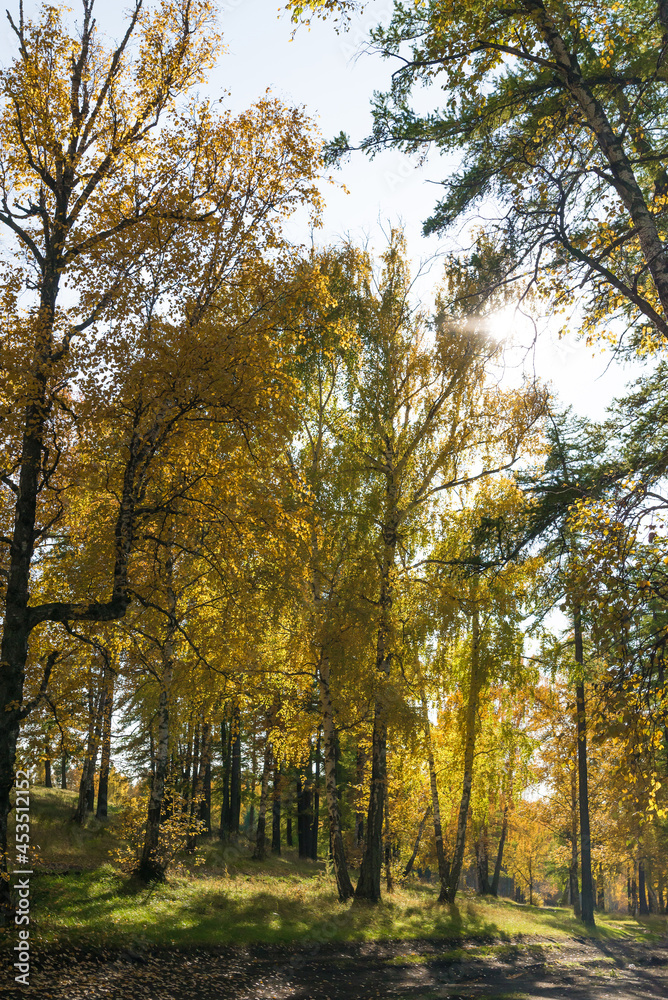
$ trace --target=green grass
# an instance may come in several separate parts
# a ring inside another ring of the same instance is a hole
[[[400,889],[376,906],[338,903],[331,879],[321,866],[304,864],[289,855],[260,866],[251,861],[240,861],[226,875],[209,870],[176,875],[166,883],[147,889],[131,884],[108,865],[94,871],[60,876],[44,875],[33,879],[32,896],[35,934],[43,943],[118,946],[128,945],[203,946],[256,943],[277,945],[395,939],[438,939],[456,945],[463,941],[484,942],[539,938],[558,944],[586,932],[567,909],[534,909],[503,900],[472,900],[464,897],[456,908],[438,905],[434,891],[421,887]],[[637,936],[643,929],[632,919],[601,915],[597,929],[589,934],[601,939]],[[457,960],[461,951],[452,948],[436,952],[432,957]],[[665,930],[665,921],[656,930]]]
[[[414,883],[385,896],[379,905],[338,904],[332,875],[322,862],[299,861],[293,849],[260,864],[249,859],[249,845],[241,845],[241,851],[228,851],[216,840],[204,844],[201,868],[186,860],[168,882],[147,889],[131,882],[108,863],[109,851],[118,845],[113,815],[104,824],[91,819],[83,830],[68,821],[76,799],[75,793],[34,788],[31,792],[31,841],[40,845],[41,864],[48,870],[53,865],[70,866],[69,874],[38,874],[31,879],[31,930],[37,941],[51,946],[124,947],[132,946],[203,947],[258,943],[279,945],[376,940],[439,939],[446,947],[434,949],[433,957],[456,961],[465,942],[476,944],[481,958],[487,949],[512,948],[512,942],[558,944],[572,937],[594,936],[599,939],[642,937],[647,940],[666,932],[665,917],[640,922],[620,915],[598,915],[596,931],[587,931],[566,908],[529,907],[506,900],[480,899],[461,894],[456,907],[438,905],[434,886]]]
[[[88,817],[83,828],[72,822],[71,818],[76,808],[78,796],[77,791],[33,786],[30,790],[30,842],[34,865],[46,867],[50,865],[57,867],[95,868],[109,860],[110,852],[118,846],[116,831],[119,809],[111,804],[107,820],[98,820],[93,816]],[[9,844],[14,842],[14,814],[12,810],[9,827]]]

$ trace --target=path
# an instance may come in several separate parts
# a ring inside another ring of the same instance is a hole
[[[31,997],[47,1000],[292,1000],[369,1000],[377,998],[416,1000],[650,1000],[668,1000],[668,946],[572,939],[561,943],[538,938],[532,943],[450,946],[441,941],[414,941],[322,946],[317,949],[259,947],[211,952],[128,951],[94,957],[89,954],[55,955],[33,961],[30,989],[13,987],[4,964],[0,995],[10,1000]]]

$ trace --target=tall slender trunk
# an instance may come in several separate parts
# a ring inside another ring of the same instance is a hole
[[[189,778],[186,784],[187,791],[186,808],[188,819],[188,829],[186,837],[186,850],[192,853],[195,849],[197,837],[195,823],[199,816],[200,778],[201,733],[199,720],[194,725],[192,745],[192,756],[189,760],[188,768]]]
[[[324,741],[325,788],[330,832],[330,842],[337,889],[340,901],[344,901],[355,894],[349,875],[343,842],[336,774],[336,730],[333,714],[333,707],[330,694],[330,668],[328,655],[322,650],[319,666],[319,684],[320,704]]]
[[[278,765],[274,763],[272,794],[272,838],[271,847],[272,853],[281,854],[281,773]]]
[[[501,834],[495,864],[492,882],[490,888],[490,894],[496,897],[498,896],[499,884],[501,871],[503,860],[503,856],[508,826],[508,804],[506,803],[504,807]]]
[[[263,766],[261,778],[261,790],[256,835],[256,841],[253,856],[254,860],[264,860],[266,853],[266,817],[272,752],[269,737],[270,726],[268,727],[265,742],[263,758]]]
[[[570,832],[571,848],[571,857],[569,867],[569,874],[570,896],[576,918],[581,918],[581,911],[578,872],[579,865],[578,846],[578,813],[576,759],[571,769],[571,828]]]
[[[389,790],[386,783],[385,801],[384,806],[384,858],[385,868],[386,888],[388,893],[394,892],[394,885],[392,873],[391,862],[392,853],[390,819],[389,812]]]
[[[356,794],[357,808],[355,816],[355,838],[357,847],[361,847],[364,842],[364,813],[362,807],[362,800],[364,780],[364,775],[367,758],[367,754],[363,748],[358,745],[356,756]]]
[[[598,912],[605,912],[605,887],[601,876],[597,881],[596,905]]]
[[[482,895],[490,895],[489,872],[488,841],[487,828],[486,823],[482,823],[476,839],[476,845],[475,849],[476,853],[477,876],[478,892]]]
[[[311,827],[309,833],[309,855],[313,860],[317,860],[318,852],[319,815],[320,807],[320,767],[321,745],[322,740],[320,731],[318,731],[315,753],[314,762],[313,797],[313,810]]]
[[[646,881],[645,864],[644,859],[641,858],[638,863],[638,889],[639,911],[639,916],[649,916],[649,909],[646,892]]]
[[[61,789],[67,790],[67,783],[68,761],[68,755],[66,751],[63,751],[61,758]]]
[[[210,723],[203,721],[202,726],[202,737],[200,757],[199,779],[200,797],[198,816],[199,820],[204,826],[204,833],[211,834],[211,796],[212,792],[211,783],[212,776],[211,771],[211,754],[212,748],[211,727]]]
[[[310,814],[310,798],[311,794],[310,785],[310,775],[306,775],[303,784],[299,775],[296,780],[297,829],[298,839],[298,854],[300,858],[308,857],[309,853],[308,834],[311,825]]]
[[[114,674],[109,665],[105,663],[105,671],[106,695],[103,719],[100,767],[96,817],[101,818],[106,818],[108,814],[108,787],[111,762],[111,727],[113,711],[114,679]]]
[[[591,845],[589,811],[587,753],[587,723],[584,680],[581,680],[576,686],[577,732],[578,742],[578,778],[580,825],[580,844],[582,889],[581,918],[585,925],[594,926],[594,899],[591,863]],[[575,661],[582,666],[584,661],[583,650],[580,607],[576,606],[574,616]]]
[[[147,882],[164,877],[164,869],[158,855],[161,813],[165,791],[165,783],[169,754],[170,716],[170,700],[173,675],[173,654],[171,642],[164,644],[162,653],[163,659],[163,667],[160,679],[160,686],[157,716],[157,741],[155,757],[155,768],[152,778],[143,848],[137,872],[138,877]]]
[[[146,882],[162,879],[165,873],[164,863],[159,855],[160,825],[169,757],[170,721],[170,706],[175,654],[175,639],[178,622],[176,614],[177,598],[172,582],[173,574],[173,556],[169,551],[165,563],[167,624],[161,650],[162,667],[159,683],[159,693],[157,715],[157,741],[143,846],[136,873],[139,878]]]
[[[230,774],[231,756],[230,751],[229,730],[223,717],[220,724],[220,743],[222,766],[222,797],[220,814],[219,835],[220,839],[226,839],[229,833],[230,817]]]
[[[476,721],[481,683],[479,617],[477,604],[474,600],[472,616],[472,645],[470,679],[465,726],[464,772],[455,846],[448,884],[447,902],[453,904],[456,896],[464,855],[467,821],[471,795],[476,737]]]
[[[432,811],[432,807],[430,804],[427,808],[419,824],[418,830],[411,855],[403,871],[403,878],[407,878],[412,871],[418,852],[425,825]]]
[[[94,780],[97,757],[102,728],[102,720],[104,715],[107,693],[104,684],[96,699],[92,685],[89,691],[89,727],[86,751],[80,782],[78,802],[73,819],[79,826],[84,823],[87,812],[92,811],[91,798],[94,794]]]
[[[390,677],[390,616],[393,600],[393,589],[392,576],[394,567],[396,543],[396,486],[390,482],[387,489],[388,499],[388,512],[383,531],[384,543],[379,597],[380,617],[376,646],[375,676],[379,689],[375,697],[371,757],[370,790],[364,850],[358,882],[355,891],[355,898],[375,902],[380,901],[381,889],[382,841],[384,806],[387,778],[387,747],[388,709],[385,687]]]
[[[51,760],[49,758],[45,758],[44,763],[45,779],[44,783],[46,788],[52,788]]]
[[[533,872],[532,859],[529,855],[528,863],[529,879],[528,878],[529,892],[529,905],[532,906],[533,904],[533,886],[534,882],[533,877]]]
[[[445,856],[443,838],[439,796],[431,735],[431,727],[429,719],[426,694],[423,688],[421,694],[421,705],[427,755],[432,803],[431,810],[433,817],[434,833],[440,885],[439,902],[447,902],[447,897],[450,868],[449,864]]]
[[[233,836],[238,836],[240,827],[241,799],[241,710],[239,702],[235,701],[233,706],[231,719],[230,752],[231,759],[230,772],[230,816],[229,833]]]

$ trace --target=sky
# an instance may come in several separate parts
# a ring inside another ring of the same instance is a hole
[[[370,102],[374,91],[387,89],[393,64],[364,49],[370,27],[390,19],[393,4],[387,0],[369,0],[363,13],[352,20],[348,31],[337,33],[334,21],[314,21],[311,27],[295,27],[274,0],[226,0],[220,4],[220,24],[226,46],[205,90],[214,98],[228,93],[227,104],[239,112],[269,91],[287,103],[304,106],[327,140],[345,130],[354,143],[368,134],[371,125]],[[390,225],[403,224],[414,265],[432,259],[432,263],[418,289],[428,301],[441,275],[438,255],[457,246],[457,233],[447,242],[440,237],[424,238],[420,228],[438,199],[438,182],[457,164],[431,153],[423,167],[401,152],[389,150],[370,160],[362,153],[353,154],[341,169],[331,172],[335,183],[323,185],[326,207],[319,242],[335,241],[347,236],[381,250],[384,232]],[[516,379],[520,366],[552,383],[560,402],[591,418],[600,418],[611,399],[623,392],[625,383],[639,374],[640,368],[623,367],[608,354],[579,342],[575,331],[560,340],[550,319],[541,322],[536,347],[526,350],[533,339],[533,329],[510,310],[499,316],[494,334],[516,343],[508,362]],[[96,15],[101,28],[113,38],[120,35],[124,6],[110,0],[97,0]],[[14,43],[9,31],[0,33],[0,61],[6,65],[13,53]],[[439,91],[422,91],[418,98],[424,108],[437,104]],[[28,16],[39,8],[35,0],[26,0],[25,7]],[[69,0],[76,18],[79,0]],[[10,0],[9,11],[17,11],[18,0]],[[296,237],[308,242],[308,232]]]

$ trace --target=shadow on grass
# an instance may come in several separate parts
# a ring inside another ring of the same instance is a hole
[[[287,866],[280,878],[248,863],[229,878],[216,874],[180,876],[150,886],[122,877],[109,866],[90,872],[60,876],[45,875],[35,882],[32,910],[37,938],[45,943],[123,946],[136,941],[154,946],[215,947],[234,945],[288,945],[424,940],[456,944],[463,941],[485,944],[509,942],[535,937],[551,939],[590,938],[602,942],[639,934],[637,923],[621,919],[604,923],[589,934],[567,909],[527,908],[506,900],[463,898],[458,906],[445,907],[437,903],[435,894],[405,890],[386,895],[378,905],[339,904],[333,882],[324,870],[312,870],[306,880]]]

